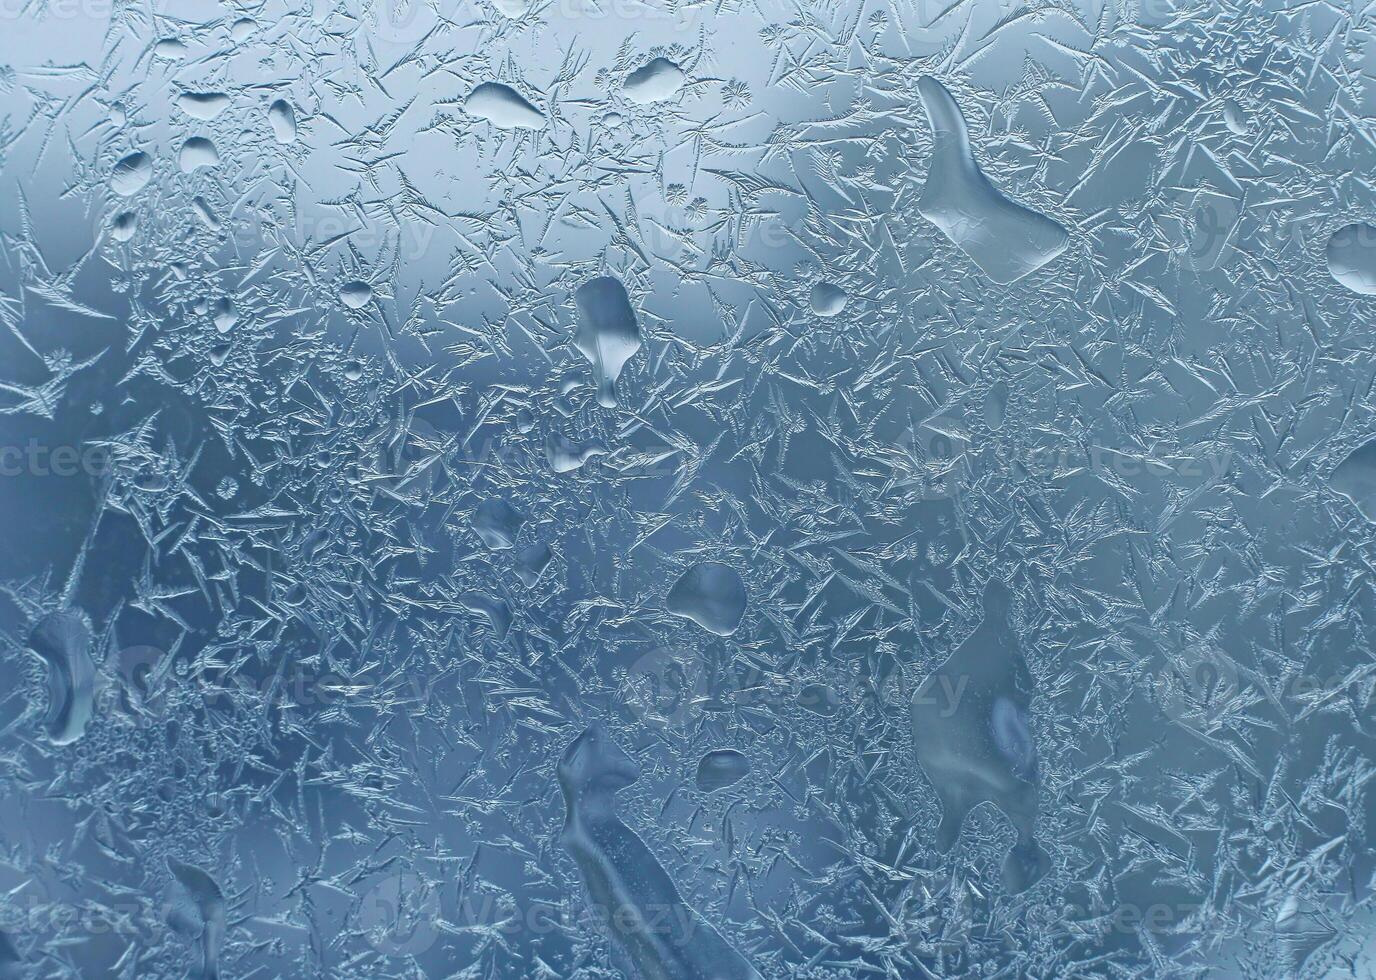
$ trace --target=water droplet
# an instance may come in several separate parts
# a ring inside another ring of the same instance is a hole
[[[23,958],[7,934],[0,932],[0,980],[19,980],[26,975]]]
[[[208,980],[220,977],[219,963],[226,924],[226,905],[222,889],[212,876],[200,868],[168,857],[165,862],[175,881],[163,916],[171,928],[189,938],[198,941],[200,946],[201,975]]]
[[[554,473],[565,473],[578,470],[591,458],[606,454],[605,448],[591,443],[581,446],[575,444],[559,433],[551,433],[546,441],[546,457]]]
[[[338,293],[339,300],[343,305],[352,310],[360,309],[367,305],[372,299],[373,291],[370,285],[361,281],[350,281],[341,286]]]
[[[184,142],[179,152],[178,163],[180,170],[184,173],[190,173],[201,168],[214,168],[219,166],[220,158],[216,147],[209,139],[202,137],[191,137]]]
[[[290,104],[281,99],[276,99],[268,108],[268,119],[276,141],[281,144],[289,144],[295,141],[297,137],[297,126],[295,113]]]
[[[126,197],[132,196],[144,188],[153,177],[153,166],[151,158],[142,151],[130,154],[119,161],[113,169],[110,182],[111,188],[116,194]]]
[[[1005,197],[984,175],[973,157],[964,116],[948,90],[934,78],[924,75],[917,84],[933,133],[933,150],[928,176],[917,206],[920,214],[935,225],[994,281],[1003,285],[1021,279],[1056,258],[1068,245],[1067,231],[1053,220]]]
[[[983,621],[938,668],[921,683],[910,703],[910,721],[916,758],[939,796],[943,813],[934,844],[941,854],[951,850],[970,811],[984,802],[992,802],[1009,818],[1017,832],[1017,842],[1004,865],[1005,879],[1021,891],[1045,870],[1046,857],[1033,838],[1038,807],[1035,746],[1027,722],[1026,698],[1032,683],[1019,648],[1017,627],[1011,618],[1011,591],[1000,582],[992,582],[985,592]]]
[[[483,502],[477,507],[473,519],[474,530],[487,547],[496,550],[507,550],[513,547],[521,526],[525,517],[503,499],[490,499]]]
[[[1348,499],[1368,522],[1376,523],[1376,438],[1365,443],[1350,453],[1334,470],[1329,479],[1329,483],[1333,490]]]
[[[1368,223],[1352,223],[1337,229],[1329,239],[1326,250],[1327,263],[1331,275],[1339,283],[1354,292],[1364,295],[1376,295],[1376,226]]]
[[[617,405],[614,387],[627,361],[639,350],[641,343],[637,320],[623,285],[614,277],[602,276],[588,281],[576,289],[575,299],[579,312],[579,325],[574,341],[577,348],[592,365],[598,390],[599,405],[610,408]]]
[[[696,782],[698,789],[704,792],[711,792],[731,786],[747,776],[751,768],[747,757],[741,752],[730,749],[709,752],[702,757],[697,768]]]
[[[178,108],[187,115],[198,120],[209,121],[219,116],[230,104],[230,98],[223,93],[214,92],[210,93],[194,93],[188,92],[182,94],[177,101]]]
[[[500,129],[509,130],[523,129],[536,130],[543,128],[545,124],[544,116],[536,108],[513,89],[501,83],[487,82],[475,86],[465,102],[465,108],[468,113],[486,121]]]
[[[991,430],[999,430],[1004,423],[1009,392],[1008,386],[1002,381],[997,381],[990,389],[985,399],[983,408],[985,421]]]
[[[232,300],[228,297],[222,297],[216,302],[213,321],[216,328],[222,334],[230,331],[238,322],[239,316]]]
[[[541,575],[552,559],[552,552],[548,545],[540,542],[536,542],[520,550],[517,554],[517,564],[515,568],[516,573],[526,587],[532,587],[537,583]]]
[[[116,215],[111,224],[111,235],[117,242],[128,242],[135,234],[138,227],[138,217],[136,213],[127,210]]]
[[[1223,111],[1225,124],[1230,131],[1236,135],[1245,135],[1248,131],[1247,118],[1240,104],[1231,98],[1224,101]]]
[[[153,50],[155,56],[169,60],[179,60],[185,58],[188,52],[187,46],[178,38],[164,38],[157,41]]]
[[[91,649],[92,640],[90,627],[84,615],[70,611],[60,611],[44,617],[29,635],[28,646],[45,663],[47,670],[48,703],[44,724],[50,739],[56,745],[67,745],[81,738],[92,714],[94,703],[96,668]]]
[[[686,80],[686,76],[676,63],[662,57],[656,57],[627,76],[623,85],[623,90],[627,99],[636,104],[645,105],[670,99],[681,90]]]
[[[838,315],[844,308],[848,299],[847,293],[842,288],[832,283],[823,281],[815,284],[812,288],[810,294],[810,304],[814,313],[819,316],[830,317]]]
[[[710,632],[720,636],[730,636],[737,629],[747,607],[747,597],[742,579],[737,571],[729,566],[716,562],[703,562],[692,567],[681,576],[671,589],[666,600],[666,608],[670,613],[691,620]]]
[[[494,598],[481,594],[467,595],[459,601],[470,612],[482,616],[495,638],[499,640],[505,638],[510,628],[512,617],[510,608],[504,600]]]

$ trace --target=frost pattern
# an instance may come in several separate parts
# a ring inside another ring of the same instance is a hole
[[[1034,0],[1030,4],[635,0],[345,0],[322,4],[33,3],[0,14],[0,977],[497,978],[1369,977],[1376,973],[1372,707],[1376,482],[1375,6],[1268,0]]]

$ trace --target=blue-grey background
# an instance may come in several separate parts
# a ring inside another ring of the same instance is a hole
[[[1372,976],[1373,569],[1376,480],[1358,450],[1376,434],[1374,299],[1335,279],[1326,252],[1336,230],[1376,220],[1375,9],[1320,3],[672,3],[605,0],[264,4],[4,0],[0,10],[0,606],[0,924],[3,976],[182,977],[201,962],[167,859],[206,870],[226,897],[223,977],[611,977],[632,975],[559,839],[565,812],[554,765],[579,731],[600,720],[644,771],[619,806],[691,905],[766,977]],[[950,854],[931,846],[941,807],[915,752],[909,701],[980,620],[985,584],[996,577],[1017,593],[1016,646],[1035,680],[1028,721],[1039,761],[1038,831],[1052,870],[1017,895],[998,879],[1014,830],[995,807],[976,807]],[[1064,226],[1068,248],[1032,276],[999,286],[917,211],[933,147],[916,80],[938,77],[962,108],[978,165],[1001,192]],[[624,282],[643,340],[604,408],[576,344],[575,288],[596,274]],[[55,694],[30,637],[55,612],[90,623],[91,719],[60,745],[42,721]],[[738,569],[750,600],[740,628],[722,638],[665,609],[671,584],[706,559]],[[466,99],[484,82],[506,84],[542,117],[538,129],[502,129],[468,111]],[[649,105],[627,97],[626,78],[656,57],[679,66],[679,90]],[[749,776],[715,793],[694,783],[702,755],[726,747],[748,756]],[[475,530],[475,513],[495,499],[523,515],[514,549],[493,550]],[[145,152],[152,176],[129,197],[113,188],[117,162]],[[602,453],[555,473],[546,446],[558,437]],[[533,584],[518,574],[517,550],[543,543],[554,557]],[[219,163],[184,173],[184,142],[209,138]],[[809,301],[818,282],[845,290],[842,312],[823,317]],[[295,139],[280,142],[268,110],[279,99],[293,108]],[[224,95],[213,120],[185,112],[184,93]]]

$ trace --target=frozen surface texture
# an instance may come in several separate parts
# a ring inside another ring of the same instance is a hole
[[[0,979],[877,980],[985,977],[1370,978],[1376,970],[1376,114],[1376,5],[1320,2],[491,0],[16,2],[0,13]]]

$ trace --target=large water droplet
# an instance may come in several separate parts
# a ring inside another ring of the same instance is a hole
[[[575,299],[579,312],[579,327],[574,339],[576,347],[592,365],[598,389],[598,403],[605,407],[617,406],[614,387],[626,362],[638,351],[641,345],[637,320],[623,285],[614,277],[602,276],[588,281],[576,289]]]
[[[818,316],[829,317],[838,315],[844,308],[848,299],[847,293],[840,287],[830,282],[822,281],[817,283],[812,287],[809,298],[813,312]]]
[[[22,957],[8,935],[0,931],[0,980],[18,980],[25,975]]]
[[[500,499],[491,499],[483,502],[476,508],[473,520],[474,530],[485,544],[493,550],[504,550],[512,548],[524,519],[523,515],[505,501]]]
[[[986,424],[993,430],[999,430],[1004,424],[1009,391],[1007,384],[1002,381],[997,381],[990,389],[985,399],[983,409]]]
[[[553,555],[549,546],[541,542],[535,542],[519,551],[516,556],[517,560],[515,571],[525,586],[532,587],[538,582],[541,575],[552,559]]]
[[[679,578],[667,596],[666,607],[670,613],[691,620],[710,632],[720,636],[729,636],[737,629],[747,607],[747,597],[742,579],[737,571],[729,566],[716,562],[703,562],[692,567]]]
[[[627,99],[634,103],[644,105],[667,100],[679,92],[686,80],[686,76],[676,63],[662,57],[656,57],[627,76],[623,85],[623,90]]]
[[[223,93],[214,92],[210,93],[193,93],[189,92],[181,94],[177,101],[177,105],[180,110],[193,118],[204,121],[213,120],[223,112],[230,104],[230,98]]]
[[[49,699],[44,724],[50,739],[56,745],[70,744],[81,737],[92,714],[94,702],[96,668],[91,649],[92,638],[89,624],[81,613],[61,611],[49,615],[39,622],[30,635],[28,645],[46,665]]]
[[[1011,283],[1041,268],[1060,254],[1068,243],[1067,233],[1058,223],[1005,197],[985,178],[973,155],[964,118],[949,91],[932,76],[922,76],[917,86],[933,131],[933,151],[928,176],[918,203],[918,212],[935,225],[989,277],[999,284]]]
[[[1333,233],[1328,242],[1326,250],[1327,263],[1330,273],[1335,280],[1352,291],[1364,295],[1376,295],[1376,226],[1368,223],[1354,223],[1342,227]]]
[[[110,182],[111,189],[118,195],[126,197],[132,196],[144,188],[153,177],[153,167],[151,158],[145,153],[140,151],[131,154],[118,161],[112,171]]]
[[[1026,887],[1046,870],[1048,858],[1033,838],[1038,808],[1037,762],[1035,746],[1027,721],[1027,697],[1033,683],[1020,651],[1018,628],[1011,618],[1012,594],[1002,583],[992,582],[985,592],[983,621],[938,668],[923,681],[911,699],[910,718],[915,755],[941,801],[943,814],[934,844],[944,854],[955,844],[966,816],[978,805],[992,801],[1008,818],[1017,832],[1017,840],[1004,863],[1005,882],[1015,891]]]
[[[168,857],[165,862],[175,881],[164,916],[170,927],[190,939],[199,940],[201,963],[201,976],[207,980],[216,980],[220,976],[219,963],[226,924],[225,900],[222,889],[210,874],[198,867]]]
[[[209,139],[202,137],[191,137],[184,142],[179,152],[178,161],[179,167],[183,173],[190,173],[201,168],[214,168],[219,166],[220,158],[216,147]]]
[[[213,317],[213,321],[216,328],[222,334],[230,331],[237,323],[240,318],[232,300],[228,297],[222,297],[216,302]]]
[[[351,281],[340,287],[338,294],[340,302],[349,309],[356,310],[363,308],[371,301],[373,293],[371,286],[367,283],[360,281]]]
[[[163,38],[156,42],[153,50],[154,56],[169,60],[179,60],[185,58],[188,52],[186,44],[177,38]]]
[[[559,433],[551,433],[546,440],[546,457],[554,473],[565,473],[578,470],[591,458],[606,454],[606,449],[594,443],[582,445],[575,444]]]
[[[1335,469],[1329,479],[1330,486],[1338,493],[1347,498],[1369,522],[1376,523],[1376,438],[1353,450]]]
[[[1240,104],[1231,98],[1224,101],[1223,112],[1225,124],[1234,135],[1246,135],[1248,129],[1247,118]]]
[[[682,900],[682,893],[652,850],[617,814],[616,793],[640,779],[640,766],[597,724],[593,724],[569,746],[556,767],[557,777],[566,802],[566,817],[561,840],[574,859],[588,892],[607,914],[607,924],[629,959],[636,976],[683,980],[762,980],[761,974],[706,920]],[[674,927],[654,927],[655,922],[674,923]]]
[[[696,781],[698,789],[704,792],[710,792],[734,785],[750,773],[750,765],[747,757],[739,751],[728,749],[709,752],[702,757],[697,768]]]
[[[129,241],[137,231],[138,223],[138,217],[136,213],[127,211],[116,215],[111,224],[111,234],[116,241],[123,242]]]
[[[294,142],[297,136],[297,124],[294,110],[285,100],[277,99],[269,107],[267,115],[275,140],[281,144],[288,144]]]
[[[544,116],[536,108],[513,89],[501,83],[489,82],[480,84],[473,89],[465,103],[466,112],[490,123],[500,129],[510,130],[523,129],[538,130],[545,126]]]

